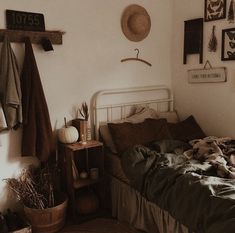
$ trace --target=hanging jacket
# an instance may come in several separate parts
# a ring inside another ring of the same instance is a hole
[[[0,132],[7,129],[7,125],[5,115],[2,107],[2,103],[0,100]]]
[[[40,161],[43,162],[47,161],[49,157],[54,151],[54,143],[52,130],[49,113],[41,82],[39,73],[33,51],[31,43],[29,38],[26,38],[25,47],[25,55],[22,73],[21,76],[22,100],[23,125],[22,144],[22,156],[37,156]]]
[[[10,129],[14,127],[20,123],[22,123],[22,116],[21,97],[20,76],[17,61],[15,55],[11,47],[9,40],[7,36],[5,36],[3,42],[1,51],[0,64],[0,96],[1,102],[5,117],[8,129]]]

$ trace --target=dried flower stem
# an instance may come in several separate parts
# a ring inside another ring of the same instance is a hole
[[[83,107],[79,108],[80,115],[85,119],[83,120],[86,120],[87,121],[89,117],[89,112],[88,107],[85,101],[84,103],[83,101],[82,106]]]
[[[48,169],[49,168],[45,169],[40,169],[38,178],[33,174],[33,170],[31,169],[24,169],[21,173],[19,177],[20,178],[14,179],[16,178],[11,178],[5,179],[5,181],[10,188],[16,194],[18,199],[22,201],[25,206],[32,208],[43,209],[54,206],[55,205],[54,194],[54,189],[52,183],[52,175]]]

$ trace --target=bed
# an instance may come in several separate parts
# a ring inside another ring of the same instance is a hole
[[[234,140],[227,138],[207,137],[192,116],[180,122],[174,107],[173,96],[169,88],[162,86],[143,87],[106,90],[95,93],[93,99],[92,112],[95,137],[103,140],[107,148],[105,155],[105,169],[110,178],[110,185],[112,204],[112,216],[122,221],[127,222],[138,229],[151,233],[208,233],[235,232],[235,183],[233,177],[233,170],[223,165],[224,158],[220,153],[226,154],[233,161]],[[181,132],[183,126],[186,133]],[[198,156],[197,161],[194,156]],[[174,146],[174,154],[172,149]]]

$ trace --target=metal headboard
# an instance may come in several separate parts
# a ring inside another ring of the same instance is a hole
[[[145,105],[149,106],[151,104],[159,105],[164,103],[167,107],[166,111],[173,111],[173,96],[171,91],[168,87],[164,86],[145,86],[143,87],[122,88],[116,89],[110,89],[98,91],[92,98],[91,117],[92,120],[91,124],[93,125],[94,133],[95,138],[98,139],[99,135],[99,128],[101,120],[99,118],[99,114],[98,114],[101,110],[106,112],[106,122],[109,122],[113,120],[113,111],[119,109],[121,114],[121,119],[127,117],[126,109],[138,105]],[[127,95],[132,93],[136,94],[143,93],[149,93],[152,95],[149,98],[142,100],[122,102],[109,103],[107,104],[101,102],[104,97],[109,99],[117,95]],[[158,92],[164,92],[164,97],[156,96]],[[101,121],[104,122],[104,120]]]

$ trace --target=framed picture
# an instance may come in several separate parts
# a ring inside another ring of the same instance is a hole
[[[221,60],[225,61],[228,60],[235,60],[235,28],[228,28],[230,29],[226,29],[222,30],[222,43],[221,56]]]
[[[184,21],[184,49],[183,64],[186,64],[187,62],[187,55],[192,54],[199,54],[199,63],[203,64],[203,18],[198,18],[196,19],[195,19]]]
[[[205,22],[217,20],[224,19],[226,18],[226,0],[205,0],[205,11],[204,20]]]

